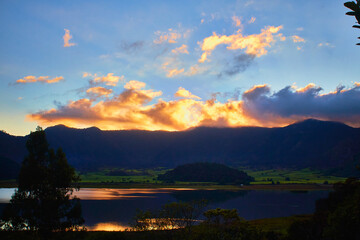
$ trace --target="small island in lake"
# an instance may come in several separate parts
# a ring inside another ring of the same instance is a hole
[[[187,164],[176,167],[176,168],[158,176],[158,180],[166,182],[173,182],[177,181],[188,182],[216,182],[220,184],[233,184],[237,185],[244,184],[248,184],[255,179],[244,172],[227,166],[222,164],[216,163],[212,163],[204,162],[202,163],[195,163]]]

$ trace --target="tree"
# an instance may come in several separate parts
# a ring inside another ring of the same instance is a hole
[[[53,149],[50,150],[45,134],[41,127],[37,127],[36,132],[31,132],[26,144],[28,154],[23,160],[19,175],[18,183],[18,187],[11,199],[9,204],[5,207],[1,222],[2,228],[6,230],[30,230],[48,233],[57,230],[71,230],[78,229],[84,222],[81,210],[80,199],[72,196],[74,189],[79,190],[78,182],[79,178],[74,169],[68,163],[64,152],[59,148],[55,153]]]
[[[298,239],[309,240],[340,240],[344,239],[351,240],[356,240],[360,239],[360,181],[355,178],[349,178],[344,182],[336,183],[334,186],[334,191],[330,192],[328,197],[325,199],[321,199],[316,202],[316,207],[315,212],[312,218],[308,220],[295,222],[290,227],[288,232],[289,234],[288,239],[294,240]]]
[[[206,221],[204,221],[208,224],[212,224],[217,226],[224,225],[222,224],[228,225],[236,223],[237,223],[242,220],[241,219],[238,214],[236,209],[227,209],[215,208],[217,209],[212,209],[205,212],[204,215],[206,217]]]
[[[354,1],[350,2],[345,2],[344,5],[346,7],[352,10],[352,11],[346,13],[346,15],[355,16],[356,19],[358,24],[360,24],[360,0],[356,0],[356,4]],[[353,25],[353,28],[357,28],[360,29],[360,25]],[[360,43],[355,44],[358,45],[360,45]],[[360,37],[357,38],[360,39]]]

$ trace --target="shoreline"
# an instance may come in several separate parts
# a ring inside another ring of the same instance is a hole
[[[333,190],[333,184],[315,184],[317,183],[299,184],[294,183],[292,184],[253,184],[240,186],[232,185],[226,185],[204,184],[154,184],[130,183],[96,183],[82,182],[80,184],[80,188],[107,188],[130,189],[142,189],[146,188],[151,189],[161,189],[165,188],[180,189],[206,190],[227,190],[231,191],[246,190],[273,190],[296,191],[324,190]],[[0,181],[0,188],[17,188],[17,184],[16,181]]]

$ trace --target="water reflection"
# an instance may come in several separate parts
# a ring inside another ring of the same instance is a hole
[[[130,226],[126,225],[122,225],[117,222],[101,222],[103,223],[98,223],[93,226],[87,226],[87,230],[90,231],[124,231],[130,228]]]
[[[298,214],[308,214],[313,212],[315,208],[315,201],[321,198],[327,197],[329,191],[315,191],[303,192],[277,191],[269,191],[256,190],[246,191],[242,190],[238,191],[212,190],[174,189],[94,189],[84,188],[75,194],[80,197],[85,223],[89,230],[97,230],[116,231],[118,228],[123,230],[129,226],[136,213],[136,209],[155,211],[161,209],[161,206],[170,202],[181,201],[187,201],[205,199],[209,201],[208,209],[218,208],[233,209],[237,209],[240,216],[248,220],[275,217],[283,217]],[[0,214],[16,189],[3,189],[0,189]]]
[[[227,201],[231,199],[236,198],[243,197],[251,191],[245,190],[232,191],[228,190],[227,191],[223,190],[198,190],[196,191],[175,191],[171,192],[171,194],[175,199],[179,201],[183,201],[187,202],[188,201],[201,200],[205,199],[207,200],[209,204],[214,203],[219,203]]]

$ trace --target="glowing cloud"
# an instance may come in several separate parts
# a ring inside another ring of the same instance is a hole
[[[64,79],[62,76],[53,78],[51,78],[48,76],[38,76],[40,77],[32,76],[25,76],[24,78],[20,79],[19,79],[15,82],[18,84],[33,83],[38,82],[52,84],[52,83],[56,83]]]
[[[31,120],[47,126],[61,123],[73,127],[83,127],[96,126],[102,129],[132,129],[177,131],[200,126],[227,127],[254,126],[265,126],[269,127],[282,126],[308,118],[316,118],[322,120],[329,120],[340,121],[355,126],[360,126],[360,84],[356,82],[352,88],[339,87],[333,92],[321,94],[322,89],[312,84],[300,89],[289,86],[273,93],[268,85],[256,85],[242,94],[242,100],[228,100],[223,103],[219,102],[214,98],[202,101],[183,88],[179,88],[175,95],[187,98],[165,101],[160,99],[156,101],[155,98],[161,96],[162,91],[145,90],[146,83],[134,81],[127,86],[123,92],[113,97],[97,103],[93,100],[85,98],[75,101],[71,101],[67,104],[50,110],[39,112],[26,116]]]
[[[94,99],[101,97],[107,97],[113,92],[112,89],[108,89],[103,87],[99,87],[99,86],[97,87],[93,87],[86,90],[86,93],[92,98],[96,98]]]
[[[300,37],[301,36],[294,35],[293,34],[292,39],[294,43],[305,42],[305,39]]]
[[[184,44],[183,45],[179,47],[172,50],[172,53],[178,54],[180,53],[185,54],[189,54],[188,49],[187,50],[188,46]]]
[[[67,47],[75,46],[77,44],[73,43],[69,43],[69,42],[72,38],[72,35],[70,35],[70,31],[68,29],[64,29],[65,31],[65,33],[63,37],[64,43],[64,45],[62,46]]]
[[[171,78],[181,74],[184,72],[184,68],[180,69],[175,68],[173,69],[169,69],[167,74],[165,75],[170,78]]]
[[[267,54],[266,48],[270,47],[270,44],[276,41],[275,36],[279,37],[281,41],[283,37],[282,34],[274,35],[282,29],[282,26],[275,27],[273,26],[268,26],[261,30],[261,34],[254,34],[246,36],[243,36],[241,32],[239,31],[235,34],[227,36],[228,35],[218,35],[214,32],[212,36],[206,38],[200,43],[201,49],[203,52],[199,61],[201,63],[205,62],[211,54],[214,49],[219,45],[223,44],[228,45],[226,49],[232,50],[245,49],[245,53],[259,57]]]
[[[159,31],[155,32],[155,35],[157,35],[157,37],[153,42],[156,44],[161,44],[165,42],[172,43],[177,43],[177,40],[181,38],[182,36],[182,34],[170,28],[169,30],[168,28],[168,32],[163,32]]]
[[[134,80],[130,80],[132,81],[127,82],[124,87],[126,89],[135,89],[135,90],[144,88],[146,85],[146,83]]]
[[[181,87],[179,87],[177,92],[176,92],[174,96],[176,97],[189,98],[196,99],[200,100],[201,98],[197,96],[192,94],[192,93],[185,89]]]
[[[236,27],[241,27],[241,22],[240,18],[236,17],[238,16],[233,16],[232,18],[233,22]]]
[[[124,76],[114,76],[114,73],[108,73],[108,74],[104,76],[98,77],[95,75],[93,82],[98,83],[105,83],[105,85],[112,86],[116,86],[118,84],[119,80],[123,81],[124,80]],[[88,74],[87,76],[89,76]]]
[[[247,22],[250,24],[254,23],[256,20],[256,18],[255,17],[251,17],[251,19]]]

